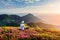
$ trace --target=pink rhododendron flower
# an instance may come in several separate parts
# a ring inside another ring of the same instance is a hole
[[[3,30],[4,29],[0,28],[0,32],[3,32]]]

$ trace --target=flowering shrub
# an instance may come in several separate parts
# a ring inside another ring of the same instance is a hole
[[[38,29],[34,28],[31,28],[23,30],[20,30],[20,29],[16,27],[17,28],[12,27],[8,28],[2,28],[1,26],[0,31],[0,40],[60,40],[60,34],[59,36],[60,32],[60,31],[52,31],[48,29],[36,28]]]

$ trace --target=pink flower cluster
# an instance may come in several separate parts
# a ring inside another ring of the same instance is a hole
[[[13,38],[17,40],[18,39],[22,39],[29,38],[37,36],[37,35],[36,31],[26,30],[28,29],[23,30],[20,30],[12,28],[8,29],[9,30],[0,28],[0,32],[3,32],[0,36],[1,37],[0,40],[6,40],[3,38],[8,38],[12,39]],[[4,31],[5,30],[8,30],[6,31],[8,32]]]
[[[32,36],[37,36],[37,34],[35,32],[27,30],[22,31],[21,29],[19,33],[18,32],[17,38],[30,38]]]
[[[0,32],[3,32],[3,30],[4,29],[0,28]]]

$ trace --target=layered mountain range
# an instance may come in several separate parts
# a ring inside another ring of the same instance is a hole
[[[3,14],[1,15],[0,16],[0,26],[3,25],[14,25],[18,24],[18,25],[22,22],[20,21],[25,21],[25,23],[35,23],[43,20],[38,19],[38,18],[31,14],[28,14],[22,17],[21,17],[17,15],[13,15]]]
[[[27,14],[27,15],[21,17],[17,15],[13,15],[4,14],[0,15],[0,26],[19,26],[21,22],[21,21],[25,21],[25,23],[29,25],[31,28],[33,24],[33,27],[39,26],[40,27],[48,28],[53,27],[57,27],[54,25],[43,23],[43,20],[42,20],[31,14]]]

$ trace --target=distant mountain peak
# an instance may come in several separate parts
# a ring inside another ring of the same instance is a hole
[[[30,13],[26,15],[24,16],[34,16],[34,15]]]
[[[27,23],[32,23],[41,22],[43,21],[32,14],[30,13],[22,17],[22,20],[26,21],[24,22]]]
[[[19,22],[20,24],[21,21],[25,21],[25,23],[32,23],[41,22],[43,21],[32,14],[30,13],[26,15],[21,17],[17,15],[12,15],[4,14],[0,15],[0,19],[5,20],[5,19],[10,20],[8,19],[13,20],[14,20],[18,23]]]
[[[30,13],[28,14],[26,15],[33,15]]]

